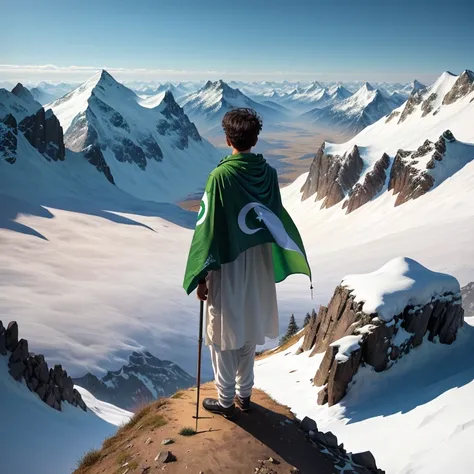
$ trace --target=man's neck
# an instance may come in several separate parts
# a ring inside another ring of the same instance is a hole
[[[244,151],[240,151],[234,148],[232,148],[232,155],[242,154],[246,154],[251,153],[251,148],[248,148],[250,149]]]

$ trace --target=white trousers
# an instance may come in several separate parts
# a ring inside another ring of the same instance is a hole
[[[215,344],[210,344],[211,357],[215,379],[215,383],[218,393],[218,400],[221,406],[226,407],[230,407],[234,402],[234,398],[236,394],[242,398],[250,397],[254,381],[254,364],[256,344],[251,342],[246,342],[240,349],[230,350],[222,350]]]

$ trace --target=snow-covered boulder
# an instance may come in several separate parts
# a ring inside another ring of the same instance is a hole
[[[324,387],[318,396],[318,403],[332,405],[340,401],[346,393],[348,386],[360,365],[370,365],[377,371],[387,370],[396,361],[426,339],[450,345],[456,338],[457,330],[462,326],[464,313],[461,303],[460,285],[453,276],[431,271],[412,259],[401,256],[392,260],[373,273],[346,276],[336,289],[328,307],[321,307],[317,316],[307,325],[301,351],[312,350],[312,354],[326,352],[313,381],[315,385]]]

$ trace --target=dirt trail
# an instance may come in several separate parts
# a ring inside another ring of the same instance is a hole
[[[194,427],[196,388],[180,392],[180,398],[171,398],[165,405],[158,409],[160,415],[167,421],[164,426],[153,428],[142,426],[148,424],[148,419],[105,443],[99,460],[87,469],[75,471],[79,474],[97,474],[101,473],[126,474],[162,472],[173,474],[231,474],[289,474],[294,471],[303,474],[328,474],[336,472],[332,462],[307,441],[304,435],[293,422],[294,418],[288,408],[278,404],[262,392],[254,390],[252,412],[248,414],[239,412],[236,420],[232,422],[204,411],[200,410],[199,431],[195,436],[185,437],[178,434],[183,427]],[[177,460],[166,464],[154,460],[159,452],[170,450]],[[202,397],[216,397],[215,389],[212,384],[206,384],[201,391]],[[174,439],[174,443],[167,446],[160,445],[162,441],[169,438]],[[272,457],[277,463],[267,461]]]

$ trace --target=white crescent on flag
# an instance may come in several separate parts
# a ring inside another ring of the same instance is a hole
[[[288,234],[281,220],[268,208],[262,204],[257,202],[251,202],[244,206],[239,213],[238,220],[239,227],[246,235],[251,235],[263,229],[263,227],[249,228],[246,223],[246,218],[249,212],[254,209],[257,215],[257,220],[263,222],[279,246],[287,250],[296,251],[304,257],[303,253],[301,250]]]

